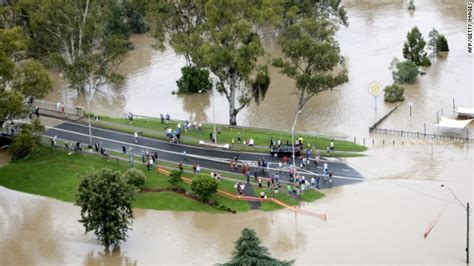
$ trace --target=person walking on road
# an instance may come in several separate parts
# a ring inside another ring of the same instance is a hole
[[[128,152],[127,151],[125,146],[122,146],[122,152],[124,155]]]

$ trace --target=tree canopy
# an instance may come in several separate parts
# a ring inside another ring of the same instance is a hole
[[[38,98],[43,98],[51,91],[53,87],[52,82],[46,70],[38,61],[34,60],[20,65],[19,66],[14,76],[12,88],[21,92],[24,96]]]
[[[280,261],[276,259],[271,257],[266,247],[262,246],[260,240],[253,229],[244,228],[241,233],[240,237],[235,243],[232,260],[222,265],[233,266],[250,265],[254,266],[261,265],[292,265],[294,261]]]
[[[281,70],[282,73],[295,80],[295,85],[293,92],[298,98],[298,110],[302,110],[305,104],[314,96],[323,91],[331,89],[341,84],[345,83],[348,79],[346,70],[342,66],[342,58],[337,43],[334,38],[334,34],[336,29],[335,25],[328,20],[323,18],[319,19],[308,18],[297,22],[286,29],[280,37],[280,43],[285,58],[277,58],[273,60],[273,65]]]
[[[123,177],[119,172],[105,168],[90,173],[83,177],[78,186],[76,203],[81,207],[81,219],[79,220],[84,226],[87,233],[93,231],[99,240],[107,249],[112,246],[117,247],[120,243],[126,239],[128,230],[129,230],[133,220],[132,202],[134,198],[134,193],[135,187],[127,182],[128,180]]]
[[[166,42],[170,44],[177,53],[184,56],[188,64],[208,69],[217,81],[216,88],[218,92],[224,95],[229,103],[229,123],[235,126],[237,122],[237,114],[254,100],[258,104],[265,96],[271,81],[268,74],[268,64],[267,55],[262,45],[262,41],[268,31],[272,33],[286,28],[307,18],[332,20],[347,25],[347,17],[340,0],[300,1],[259,1],[239,0],[233,1],[199,0],[197,1],[159,1],[154,3],[151,8],[155,22],[155,35],[162,48]]]
[[[403,54],[404,58],[414,63],[418,66],[426,66],[431,64],[428,58],[427,59],[427,54],[424,50],[426,43],[421,33],[417,27],[413,27],[411,31],[407,33],[407,39],[404,44],[403,49]]]

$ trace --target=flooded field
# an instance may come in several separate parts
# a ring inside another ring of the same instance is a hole
[[[458,106],[472,107],[472,59],[467,55],[465,46],[466,40],[465,31],[466,7],[464,1],[454,0],[436,1],[424,0],[416,1],[417,10],[411,14],[407,9],[407,1],[344,1],[349,17],[350,27],[340,27],[337,35],[349,72],[349,82],[331,91],[321,93],[307,104],[297,124],[297,129],[319,133],[361,137],[368,134],[368,127],[378,118],[384,115],[393,105],[384,103],[382,96],[378,98],[376,112],[373,98],[368,92],[368,84],[377,80],[385,86],[393,81],[388,67],[393,57],[402,58],[402,47],[408,31],[415,26],[419,27],[425,38],[433,27],[447,37],[451,52],[434,61],[432,66],[426,69],[427,74],[419,77],[416,84],[407,86],[405,102],[397,113],[382,126],[389,128],[419,130],[423,128],[423,123],[428,123],[429,129],[436,120],[436,113],[444,109],[445,114],[452,114],[452,98]],[[176,118],[208,121],[212,120],[212,97],[215,97],[216,122],[228,123],[228,105],[226,99],[215,92],[203,95],[176,96],[170,93],[177,90],[175,81],[181,76],[180,69],[185,63],[183,58],[175,54],[171,49],[161,52],[150,48],[153,40],[145,35],[132,36],[137,48],[132,51],[118,69],[125,77],[124,84],[104,89],[104,94],[97,96],[90,108],[97,112],[119,117],[130,111],[137,114],[157,116],[161,113],[169,113]],[[276,70],[271,68],[271,84],[265,100],[259,106],[253,105],[238,114],[238,124],[289,130],[294,117],[296,100],[294,96],[289,95],[291,82]],[[56,75],[56,90],[46,98],[52,101],[63,101],[67,97],[70,104],[85,106],[84,101],[71,90],[64,90],[68,85]],[[280,55],[279,48],[275,40],[270,39],[265,42],[266,50],[275,57]],[[412,118],[408,117],[408,101],[415,103]]]
[[[280,259],[296,259],[296,264],[424,264],[463,265],[465,258],[465,213],[442,184],[449,186],[463,202],[473,199],[473,147],[462,143],[412,139],[395,139],[389,136],[375,136],[376,145],[370,147],[366,157],[346,159],[348,163],[367,178],[365,182],[324,191],[327,197],[301,208],[329,215],[327,221],[284,210],[276,212],[249,212],[236,215],[136,210],[133,230],[119,252],[105,255],[93,235],[84,235],[84,228],[78,223],[79,209],[71,204],[0,188],[0,265],[59,264],[134,264],[181,263],[212,264],[228,261],[241,228],[252,227],[272,254]],[[433,1],[415,0],[417,10],[412,14],[406,10],[408,1],[345,1],[350,23],[349,28],[341,27],[337,35],[349,72],[349,82],[331,92],[324,92],[307,104],[297,126],[299,130],[353,137],[367,137],[370,124],[394,107],[379,97],[376,112],[373,99],[368,92],[368,84],[375,80],[387,85],[393,81],[388,67],[393,57],[402,58],[402,47],[408,31],[418,25],[425,38],[433,27],[447,37],[451,51],[433,63],[414,85],[406,86],[406,101],[380,127],[422,132],[424,122],[430,131],[435,131],[436,111],[452,117],[452,100],[458,106],[473,107],[472,59],[465,52],[465,2],[457,0]],[[228,123],[227,103],[224,97],[214,94],[179,96],[171,95],[185,60],[169,50],[163,52],[152,50],[150,36],[133,36],[136,47],[119,68],[126,78],[124,84],[107,88],[94,100],[92,110],[118,117],[129,111],[137,114],[157,116],[161,113],[170,113],[173,118],[211,121],[214,95],[217,122]],[[291,82],[272,68],[272,83],[266,99],[258,106],[252,105],[238,115],[238,124],[288,130],[293,120],[295,99],[289,95]],[[86,106],[73,90],[62,90],[68,85],[56,75],[56,90],[47,97],[51,101],[63,101],[67,98],[70,104]],[[280,55],[275,40],[266,40],[265,46],[272,55]],[[441,212],[441,218],[427,239],[423,238],[426,229]],[[414,102],[413,113],[409,116],[408,102]],[[0,153],[0,166],[3,157],[9,159]],[[474,133],[474,124],[469,127]]]

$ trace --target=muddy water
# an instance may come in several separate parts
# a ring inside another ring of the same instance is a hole
[[[369,153],[368,157],[348,159],[348,163],[369,178],[365,183],[325,190],[326,198],[301,207],[307,210],[327,214],[328,218],[326,223],[314,217],[285,211],[271,212],[251,212],[233,215],[184,212],[163,212],[143,210],[135,210],[135,222],[128,240],[122,246],[120,252],[106,255],[92,235],[84,235],[82,226],[78,223],[79,209],[70,204],[0,188],[0,265],[55,264],[131,264],[182,263],[211,264],[228,260],[239,231],[245,227],[254,228],[271,253],[281,259],[295,258],[297,264],[334,263],[367,264],[403,263],[461,265],[464,259],[465,231],[465,212],[457,204],[450,193],[439,185],[446,184],[456,193],[463,202],[472,199],[473,153],[460,144],[433,145],[433,153],[430,144],[420,141],[398,146],[376,145]],[[441,212],[441,217],[427,239],[422,237],[429,225]],[[406,158],[397,161],[393,158]]]
[[[427,75],[420,77],[415,85],[407,86],[406,102],[394,116],[383,125],[390,128],[419,130],[423,128],[423,123],[431,123],[436,120],[436,112],[443,108],[445,114],[451,114],[453,97],[459,106],[472,106],[472,62],[465,50],[465,2],[457,0],[435,1],[416,1],[417,10],[413,13],[407,11],[407,1],[345,1],[349,18],[350,26],[341,28],[336,34],[349,71],[349,82],[329,92],[324,92],[310,101],[305,108],[297,126],[299,130],[358,137],[367,135],[367,128],[378,118],[387,112],[393,105],[384,103],[382,97],[378,98],[376,112],[373,99],[368,92],[368,84],[375,80],[385,85],[392,83],[391,74],[388,67],[393,57],[402,58],[402,47],[408,31],[414,26],[418,26],[426,38],[430,30],[434,27],[447,37],[451,51],[442,58],[435,61],[432,67],[426,69]],[[104,89],[104,94],[97,97],[92,104],[92,110],[116,116],[120,116],[129,111],[139,114],[155,116],[169,112],[173,117],[185,119],[212,120],[212,94],[177,97],[170,93],[176,89],[176,81],[180,76],[180,69],[185,63],[183,58],[174,54],[171,49],[162,52],[151,49],[152,39],[144,35],[132,37],[137,48],[130,53],[118,70],[126,77],[123,84]],[[289,129],[294,117],[296,99],[290,94],[292,82],[272,68],[271,73],[272,82],[265,101],[258,106],[254,105],[240,113],[238,119],[239,124],[284,129]],[[223,123],[228,123],[228,105],[224,97],[215,93],[216,121]],[[66,94],[62,89],[68,85],[56,76],[56,90],[47,97],[51,101],[64,101]],[[264,44],[271,55],[278,56],[280,52],[275,40],[267,40]],[[68,103],[85,106],[84,101],[69,89],[67,93]],[[412,117],[408,118],[408,100],[415,104]]]

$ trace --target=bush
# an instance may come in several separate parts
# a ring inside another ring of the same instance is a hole
[[[183,181],[181,178],[182,172],[179,170],[175,169],[173,170],[172,170],[170,174],[170,178],[168,180],[172,188],[179,188]]]
[[[205,69],[201,69],[193,66],[194,67],[184,67],[181,69],[182,75],[180,79],[176,81],[178,88],[178,93],[196,93],[200,91],[206,91],[212,89],[212,83],[209,78],[209,71]]]
[[[392,71],[392,75],[395,82],[400,84],[407,83],[411,83],[411,84],[415,83],[419,72],[418,71],[418,66],[412,62],[411,61],[407,61],[399,62],[395,57],[391,64],[390,68]]]
[[[422,66],[427,67],[431,66],[431,62],[429,58],[426,56],[424,56],[420,64]]]
[[[9,150],[12,154],[13,161],[14,160],[22,159],[28,155],[36,148],[37,144],[37,138],[31,131],[30,127],[32,126],[28,125],[24,127],[22,127],[22,131],[15,137],[14,138],[12,143],[9,148]]]
[[[213,178],[207,175],[200,174],[192,180],[191,186],[191,190],[203,201],[207,203],[213,193],[217,192],[218,184],[218,182]]]
[[[448,52],[449,50],[448,43],[446,37],[444,35],[440,35],[437,42],[437,46],[440,52]]]
[[[131,168],[126,171],[123,176],[128,184],[135,186],[137,188],[139,188],[143,186],[145,182],[146,177],[143,171],[139,170],[135,168]]]
[[[384,92],[384,101],[392,103],[398,101],[403,101],[404,99],[403,92],[404,94],[404,88],[398,84],[396,83],[394,83],[390,86],[385,87]]]

